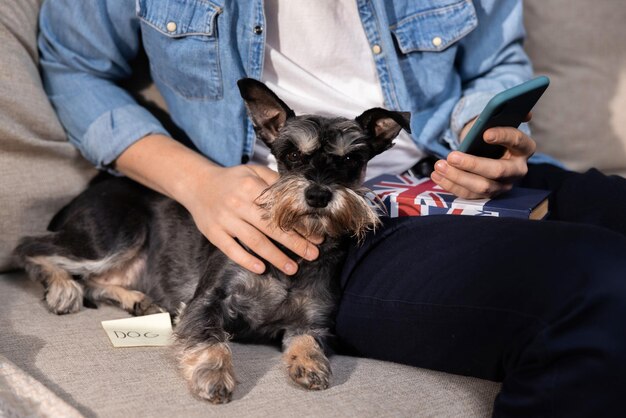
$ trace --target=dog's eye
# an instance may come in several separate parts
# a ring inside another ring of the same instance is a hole
[[[356,164],[358,163],[358,159],[356,156],[352,155],[346,155],[342,157],[342,162],[347,165],[351,166]]]
[[[301,153],[298,151],[292,151],[287,154],[287,160],[292,163],[295,163],[300,161],[301,157]]]

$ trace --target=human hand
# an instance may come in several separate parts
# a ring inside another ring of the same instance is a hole
[[[123,152],[115,162],[116,169],[133,179],[179,202],[190,212],[199,230],[217,247],[236,263],[256,273],[262,273],[266,267],[262,261],[244,249],[238,240],[259,256],[287,274],[294,274],[299,267],[273,244],[268,237],[280,243],[299,256],[309,260],[317,259],[319,252],[315,245],[323,241],[319,236],[306,239],[294,232],[286,232],[272,226],[262,219],[263,211],[254,201],[278,177],[277,173],[265,167],[251,165],[226,168],[217,165],[198,153],[165,135],[151,134],[134,143]]]
[[[288,275],[294,274],[299,266],[275,246],[269,238],[280,243],[299,256],[309,260],[315,260],[320,253],[315,245],[321,242],[320,237],[310,237],[306,239],[293,231],[284,231],[273,226],[263,218],[263,210],[254,202],[260,194],[278,178],[278,174],[266,167],[250,165],[228,167],[212,167],[210,175],[201,175],[193,181],[195,185],[181,202],[191,213],[198,228],[209,240],[232,260],[243,267],[255,273],[262,273],[265,269],[264,263],[242,247],[241,243],[256,254]]]
[[[448,191],[460,197],[469,199],[490,198],[511,189],[515,182],[525,176],[528,170],[527,161],[534,153],[536,149],[535,141],[516,128],[504,127],[496,127],[485,131],[484,140],[491,144],[499,144],[506,148],[504,155],[499,159],[483,158],[456,151],[451,152],[445,160],[439,160],[435,165],[435,170],[430,177],[433,181]],[[474,120],[463,129],[462,138],[467,133]],[[530,113],[525,121],[530,121]]]

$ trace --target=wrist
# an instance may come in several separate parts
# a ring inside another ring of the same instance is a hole
[[[206,189],[207,177],[217,176],[221,167],[201,155],[169,137],[159,134],[146,136],[133,144],[119,156],[116,162],[116,167],[119,171],[142,184],[175,200],[187,207],[202,188]]]
[[[186,158],[186,165],[179,171],[171,183],[169,196],[183,205],[189,210],[197,200],[197,197],[208,192],[212,194],[212,182],[219,178],[221,175],[223,168],[200,155],[196,153],[197,157]]]

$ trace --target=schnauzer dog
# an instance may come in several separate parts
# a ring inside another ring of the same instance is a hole
[[[32,279],[45,286],[45,303],[56,314],[72,313],[98,302],[112,303],[137,316],[166,311],[174,316],[175,346],[181,370],[193,394],[214,403],[228,402],[236,384],[228,340],[256,341],[281,340],[289,376],[297,384],[307,389],[318,390],[328,388],[331,371],[324,349],[332,324],[333,313],[339,294],[338,275],[352,236],[361,238],[379,222],[375,211],[367,201],[361,184],[366,165],[371,158],[389,148],[401,129],[409,130],[409,113],[376,108],[368,110],[353,120],[310,115],[298,116],[264,84],[251,79],[242,79],[238,85],[257,136],[266,143],[277,159],[280,176],[257,200],[269,220],[280,229],[297,231],[304,236],[325,236],[318,259],[310,262],[300,261],[296,276],[288,276],[269,265],[263,274],[255,274],[232,262],[200,233],[190,215],[180,204],[125,178],[109,178],[94,183],[58,213],[51,221],[48,235],[24,238],[14,252]]]

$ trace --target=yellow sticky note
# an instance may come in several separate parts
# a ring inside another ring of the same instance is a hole
[[[101,321],[102,325],[114,347],[164,346],[171,344],[172,332],[171,319],[169,313],[160,313],[156,314],[129,318],[115,320]]]

